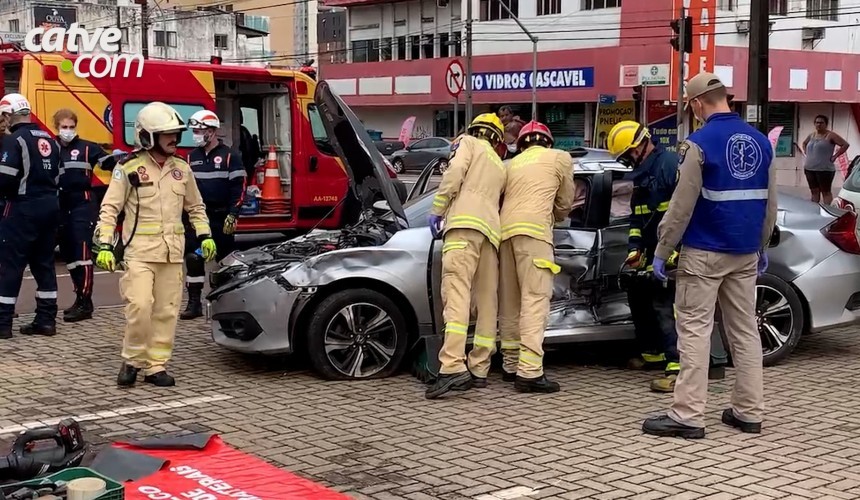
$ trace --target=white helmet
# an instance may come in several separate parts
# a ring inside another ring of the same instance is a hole
[[[194,113],[190,118],[188,124],[189,128],[192,129],[220,128],[220,120],[214,112],[207,110],[202,110]]]
[[[156,101],[146,105],[139,111],[135,123],[135,127],[139,144],[145,149],[150,149],[156,145],[155,135],[161,133],[178,133],[186,129],[185,124],[175,109],[165,103]]]
[[[30,104],[24,96],[18,93],[12,93],[4,96],[0,102],[0,113],[5,114],[29,114],[31,110]]]

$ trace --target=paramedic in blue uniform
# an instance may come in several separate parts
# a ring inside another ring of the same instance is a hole
[[[57,291],[54,251],[59,212],[58,181],[62,168],[61,149],[52,136],[31,122],[31,105],[22,94],[9,94],[0,99],[0,113],[9,115],[9,134],[3,136],[0,157],[0,196],[6,201],[0,224],[0,339],[11,338],[14,311],[25,269],[28,265],[37,285],[35,318],[32,323],[21,326],[20,333],[27,335],[56,335]]]
[[[79,118],[71,109],[60,109],[53,115],[53,123],[57,133],[64,166],[59,179],[59,202],[60,206],[59,239],[60,250],[74,285],[76,300],[70,307],[64,310],[64,322],[74,322],[90,319],[93,313],[92,293],[93,289],[93,266],[92,247],[93,231],[98,213],[99,205],[92,188],[92,180],[96,167],[111,171],[116,164],[116,157],[106,153],[98,144],[78,138],[76,127]]]
[[[696,119],[704,124],[679,147],[679,179],[665,215],[658,228],[658,243],[653,265],[653,276],[666,281],[665,263],[678,244],[682,244],[676,279],[676,324],[680,357],[680,370],[674,390],[674,401],[668,413],[644,421],[643,432],[654,435],[701,438],[705,436],[705,414],[708,384],[709,345],[718,301],[736,372],[730,408],[723,410],[721,417],[723,423],[747,433],[761,433],[764,404],[762,370],[762,347],[756,319],[756,281],[768,265],[766,250],[778,215],[773,147],[767,137],[730,110],[726,88],[715,74],[699,72],[686,85],[685,100]]]
[[[236,225],[245,190],[246,172],[243,165],[241,153],[222,143],[217,136],[221,121],[214,112],[202,109],[189,118],[189,128],[193,133],[193,138],[197,146],[189,155],[188,161],[203,199],[218,253],[217,257],[218,261],[232,252]],[[188,292],[188,301],[186,309],[180,314],[180,319],[189,320],[202,316],[201,295],[205,280],[204,258],[196,252],[197,246],[194,238],[186,238],[186,288]],[[193,231],[192,227],[186,224],[186,231]]]

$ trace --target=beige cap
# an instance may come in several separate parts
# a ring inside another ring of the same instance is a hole
[[[685,86],[684,97],[686,102],[685,109],[689,106],[690,100],[694,99],[714,90],[726,87],[715,73],[704,72],[696,75],[689,80]]]

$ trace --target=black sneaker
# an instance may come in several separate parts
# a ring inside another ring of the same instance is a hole
[[[504,371],[503,372],[502,380],[505,382],[515,382],[517,378],[516,376],[516,372],[511,373]]]
[[[121,387],[129,387],[133,386],[136,382],[139,369],[135,368],[127,363],[123,363],[120,369],[119,373],[117,377],[117,385]]]
[[[548,380],[544,374],[540,377],[536,378],[528,378],[517,376],[515,378],[515,388],[518,392],[527,393],[554,393],[560,391],[560,385],[556,382]]]
[[[38,325],[34,323],[23,325],[20,328],[20,333],[24,335],[32,335],[49,336],[53,336],[57,334],[55,325],[48,326],[44,325]]]
[[[149,383],[158,387],[170,387],[175,386],[175,379],[165,371],[161,371],[152,375],[148,375],[144,377],[144,382]]]
[[[689,439],[701,439],[705,437],[705,429],[683,425],[673,420],[667,414],[662,416],[649,418],[644,421],[642,427],[643,433],[661,437],[679,437]]]
[[[745,433],[753,433],[757,434],[761,433],[761,422],[756,423],[746,422],[740,420],[734,415],[733,410],[730,408],[723,411],[721,420],[725,424],[738,429]]]
[[[425,395],[426,399],[435,399],[445,394],[450,391],[464,391],[470,389],[473,384],[472,375],[467,371],[455,374],[440,374],[432,385],[426,390]]]

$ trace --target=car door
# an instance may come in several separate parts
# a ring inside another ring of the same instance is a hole
[[[599,201],[601,210],[607,210],[609,217],[602,217],[597,222],[600,235],[600,260],[598,272],[598,279],[601,285],[598,292],[599,300],[594,310],[598,321],[602,324],[613,324],[630,321],[631,315],[626,292],[622,287],[620,279],[628,251],[629,215],[618,217],[612,217],[613,197],[626,194],[620,189],[615,189],[624,186],[624,172],[606,170],[600,174],[601,183],[609,189],[603,193],[608,199]]]
[[[450,155],[450,144],[446,140],[439,138],[430,139],[432,140],[430,152],[433,159],[438,158],[447,159]]]
[[[428,148],[430,139],[422,139],[409,146],[409,150],[405,157],[405,163],[408,168],[422,168],[432,159],[432,155],[428,152]]]

